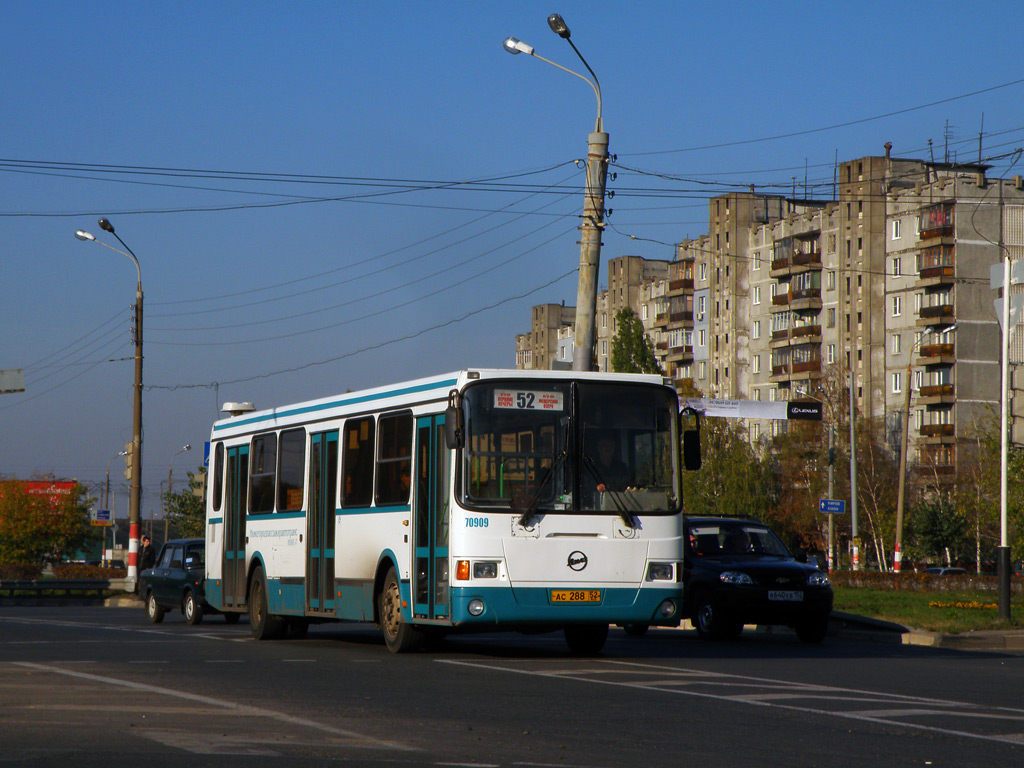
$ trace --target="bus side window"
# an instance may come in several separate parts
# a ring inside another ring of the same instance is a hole
[[[344,429],[344,442],[343,465],[342,505],[346,507],[369,507],[372,499],[373,479],[374,422],[372,417],[347,420]]]
[[[278,496],[277,507],[279,511],[296,511],[302,509],[303,493],[303,483],[305,475],[305,430],[300,428],[281,432],[280,438],[280,464],[278,474]]]
[[[213,511],[219,512],[221,508],[223,492],[224,452],[224,444],[219,442],[215,446],[212,482],[213,494]]]
[[[413,426],[412,414],[407,412],[399,414],[382,416],[379,421],[380,438],[378,442],[377,467],[377,482],[375,499],[376,505],[402,504],[408,503],[410,495],[411,473],[411,453]]]
[[[274,511],[276,473],[277,469],[277,433],[270,433],[258,436],[253,439],[251,451],[250,490],[250,513],[270,513]]]

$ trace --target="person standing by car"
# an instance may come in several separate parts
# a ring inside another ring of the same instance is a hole
[[[150,538],[144,534],[141,538],[142,548],[139,561],[139,571],[150,569],[155,565],[155,550],[151,545]]]

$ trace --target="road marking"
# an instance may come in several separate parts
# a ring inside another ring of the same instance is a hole
[[[503,666],[499,663],[437,658],[438,663],[526,675],[637,689],[872,723],[882,725],[1016,745],[1024,743],[1021,733],[987,733],[925,724],[906,719],[925,716],[954,718],[960,721],[970,717],[977,722],[1000,722],[1015,723],[1024,720],[1024,709],[979,705],[963,702],[830,686],[633,662],[609,660],[575,668],[566,667],[563,659],[555,662],[561,666],[545,669],[541,660],[530,660],[531,669],[521,666]],[[878,704],[876,708],[845,710],[840,705],[852,701]],[[744,688],[753,690],[748,693],[733,692]],[[798,705],[793,700],[806,700],[808,704]],[[832,703],[836,708],[825,708]]]
[[[65,669],[49,665],[27,662],[10,662],[14,666],[87,680],[102,684],[126,688],[137,691],[180,699],[222,709],[230,713],[269,718],[285,724],[312,729],[333,736],[357,742],[369,747],[407,751],[418,751],[417,748],[392,741],[381,740],[359,733],[327,725],[305,718],[285,713],[203,695],[190,693],[162,687]],[[185,748],[179,741],[176,745]]]

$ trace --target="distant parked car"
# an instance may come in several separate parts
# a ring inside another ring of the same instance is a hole
[[[163,546],[153,568],[143,571],[140,575],[139,594],[143,597],[146,613],[152,624],[161,622],[167,610],[181,610],[188,624],[196,625],[202,622],[205,613],[216,612],[205,600],[204,584],[205,576],[205,540],[197,538],[167,541]],[[228,614],[224,616],[230,624],[238,620],[239,614]]]
[[[691,619],[701,637],[707,639],[725,639],[738,636],[746,623],[793,626],[801,642],[819,643],[826,635],[833,596],[827,573],[812,565],[797,561],[777,536],[763,523],[746,519],[690,517],[686,521],[683,571],[684,593],[683,616]]]
[[[958,567],[927,567],[921,573],[935,575],[965,575],[969,573],[966,569]]]

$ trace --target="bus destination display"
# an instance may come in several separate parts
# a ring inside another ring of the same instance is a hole
[[[563,393],[556,392],[515,390],[494,390],[494,407],[504,409],[555,411],[562,411],[564,407],[564,400]]]

